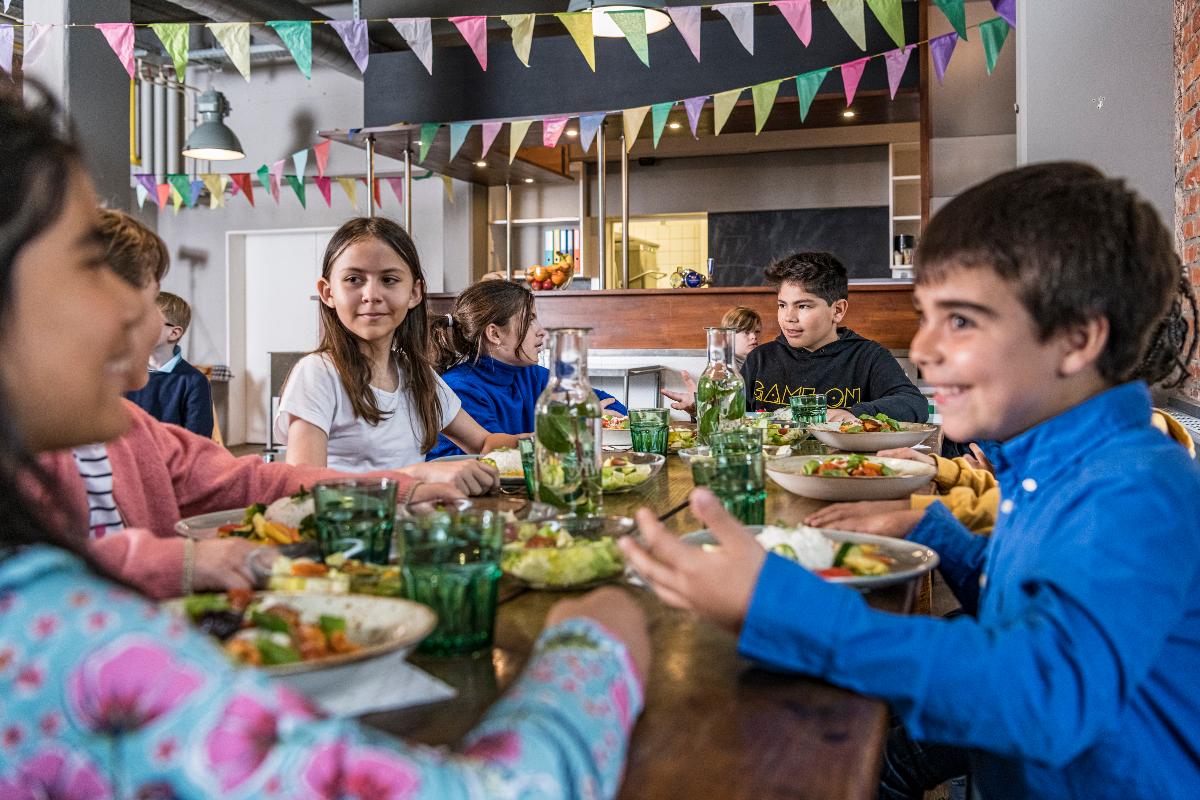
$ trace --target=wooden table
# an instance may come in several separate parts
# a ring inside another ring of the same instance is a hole
[[[734,636],[660,603],[649,591],[634,590],[649,619],[654,660],[646,688],[646,707],[633,732],[621,798],[741,798],[759,800],[774,798],[873,798],[876,791],[888,716],[886,705],[815,680],[767,672],[738,657]],[[523,590],[504,584],[493,650],[474,658],[441,659],[417,655],[411,661],[454,687],[459,695],[450,701],[364,717],[367,724],[429,744],[452,744],[461,738],[519,673],[551,607],[564,594]],[[700,527],[684,506],[692,485],[689,469],[677,456],[670,456],[664,469],[641,492],[604,498],[607,514],[630,514],[643,504],[659,511],[668,529],[680,534]],[[771,484],[768,495],[767,519],[797,522],[824,503],[794,496]],[[916,583],[868,594],[872,606],[901,613],[911,610]]]

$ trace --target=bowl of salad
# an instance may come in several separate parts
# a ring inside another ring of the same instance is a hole
[[[685,449],[692,448],[698,445],[697,432],[695,426],[688,426],[680,424],[670,426],[668,433],[668,453],[677,453]]]
[[[629,417],[607,415],[602,418],[602,442],[604,447],[632,447],[632,441],[629,426]]]
[[[820,423],[808,427],[815,439],[833,448],[853,452],[877,452],[884,449],[911,447],[921,443],[937,430],[936,424],[901,422],[881,413],[873,415],[864,414],[854,421]]]
[[[665,457],[659,454],[619,451],[604,451],[602,455],[601,485],[603,494],[618,494],[628,492],[642,487],[660,471],[665,462]]]
[[[850,501],[899,499],[907,497],[932,481],[936,473],[935,467],[914,461],[891,458],[868,457],[860,454],[826,456],[795,456],[772,460],[766,466],[767,475],[786,490],[801,496],[828,501]]]
[[[554,590],[575,590],[617,579],[625,572],[624,557],[615,542],[621,537],[630,534],[635,528],[635,522],[629,517],[591,516],[562,516],[549,521],[520,523],[509,526],[501,556],[501,570],[535,589]]]

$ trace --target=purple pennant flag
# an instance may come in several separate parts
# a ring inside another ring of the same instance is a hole
[[[959,35],[955,32],[951,32],[931,39],[929,43],[930,51],[933,58],[935,73],[940,85],[944,82],[944,75],[954,51]]]
[[[190,190],[189,207],[194,208],[198,201],[204,186],[203,180],[192,180],[190,183]]]
[[[694,138],[698,138],[697,129],[700,114],[704,106],[708,99],[708,95],[685,99],[684,103],[692,134]]]
[[[909,60],[910,55],[914,45],[908,45],[884,54],[890,90],[891,98],[894,99]]]
[[[667,11],[672,21],[697,61],[701,61],[700,50],[701,10],[700,6],[684,6],[676,8],[668,8]]]
[[[995,12],[1007,22],[1010,27],[1016,28],[1016,0],[991,0]]]
[[[138,174],[136,177],[139,183],[147,192],[150,198],[158,205],[158,198],[157,183],[154,175],[150,174]]]
[[[585,115],[580,117],[580,145],[585,153],[589,150],[598,130],[606,115],[602,112],[600,113]]]
[[[368,65],[369,54],[368,29],[366,20],[336,20],[328,22],[338,33],[361,73],[365,73]]]

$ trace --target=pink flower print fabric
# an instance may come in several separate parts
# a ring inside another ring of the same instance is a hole
[[[111,734],[135,731],[175,709],[204,683],[204,678],[198,671],[178,662],[173,653],[153,642],[134,636],[119,639],[103,649],[89,653],[68,678],[68,697],[72,711],[87,730]]]
[[[108,800],[113,797],[111,789],[95,765],[82,756],[53,750],[44,750],[17,766],[15,775],[8,779],[0,779],[0,796],[9,800]]]

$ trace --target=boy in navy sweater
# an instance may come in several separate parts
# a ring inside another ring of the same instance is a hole
[[[183,358],[178,343],[190,325],[191,317],[190,307],[180,296],[167,292],[160,292],[157,299],[157,307],[163,318],[163,326],[156,346],[149,360],[149,383],[142,389],[127,394],[128,398],[160,421],[178,425],[205,437],[212,437],[214,423],[211,389],[206,377]]]

